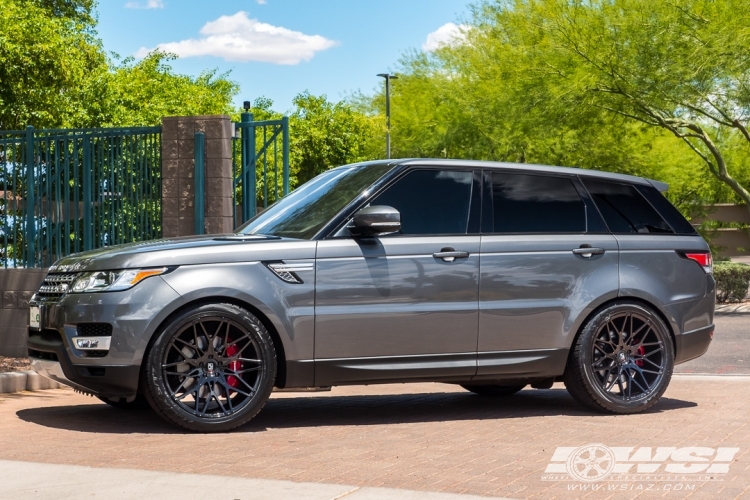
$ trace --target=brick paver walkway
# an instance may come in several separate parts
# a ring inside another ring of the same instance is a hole
[[[276,393],[254,421],[234,433],[215,435],[186,434],[166,424],[148,410],[126,411],[112,409],[94,399],[66,390],[58,390],[0,396],[0,459],[193,473],[461,493],[518,498],[680,498],[703,499],[750,498],[750,378],[676,376],[662,401],[650,413],[630,416],[595,415],[578,406],[558,383],[552,390],[526,390],[505,400],[476,397],[456,386],[441,384],[413,384],[335,388],[329,393]],[[580,490],[588,485],[566,481],[546,481],[541,478],[557,447],[576,447],[590,443],[601,443],[611,447],[740,447],[723,480],[701,481],[602,483],[598,491]],[[628,489],[612,492],[613,487]]]

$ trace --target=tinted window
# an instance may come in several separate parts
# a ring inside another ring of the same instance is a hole
[[[666,197],[655,188],[651,186],[642,186],[638,185],[637,189],[651,204],[667,222],[676,233],[683,234],[697,234],[696,230],[674,206],[668,201]]]
[[[583,178],[583,182],[594,200],[611,231],[615,233],[673,233],[671,228],[641,194],[631,185]]]
[[[391,206],[401,213],[402,233],[411,235],[428,234],[465,234],[467,229],[473,182],[473,173],[468,171],[421,170],[410,172],[373,200],[370,204]]]
[[[492,172],[493,218],[493,232],[498,233],[557,233],[586,232],[586,216],[584,204],[570,179],[560,177]]]
[[[293,238],[310,239],[351,201],[393,167],[388,164],[376,164],[372,165],[342,167],[325,172],[304,184],[240,227],[236,232],[244,234],[262,234]]]

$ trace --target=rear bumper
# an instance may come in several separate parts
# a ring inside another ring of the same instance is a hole
[[[675,360],[675,364],[680,364],[703,355],[707,351],[712,339],[712,335],[714,330],[714,324],[709,326],[684,333],[675,337],[676,343],[675,347],[676,353]]]

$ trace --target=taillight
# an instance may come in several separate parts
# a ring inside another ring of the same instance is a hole
[[[711,274],[712,272],[712,257],[710,252],[702,252],[698,253],[692,252],[685,252],[682,254],[686,258],[692,260],[696,262],[703,268],[706,273]]]

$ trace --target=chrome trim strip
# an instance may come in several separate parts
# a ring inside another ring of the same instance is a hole
[[[74,349],[86,351],[92,350],[103,351],[107,351],[110,349],[111,341],[111,336],[96,336],[86,337],[78,336],[71,339]]]
[[[311,271],[315,268],[313,263],[287,264],[281,263],[273,263],[268,265],[271,268],[275,271],[280,272],[298,272]]]

